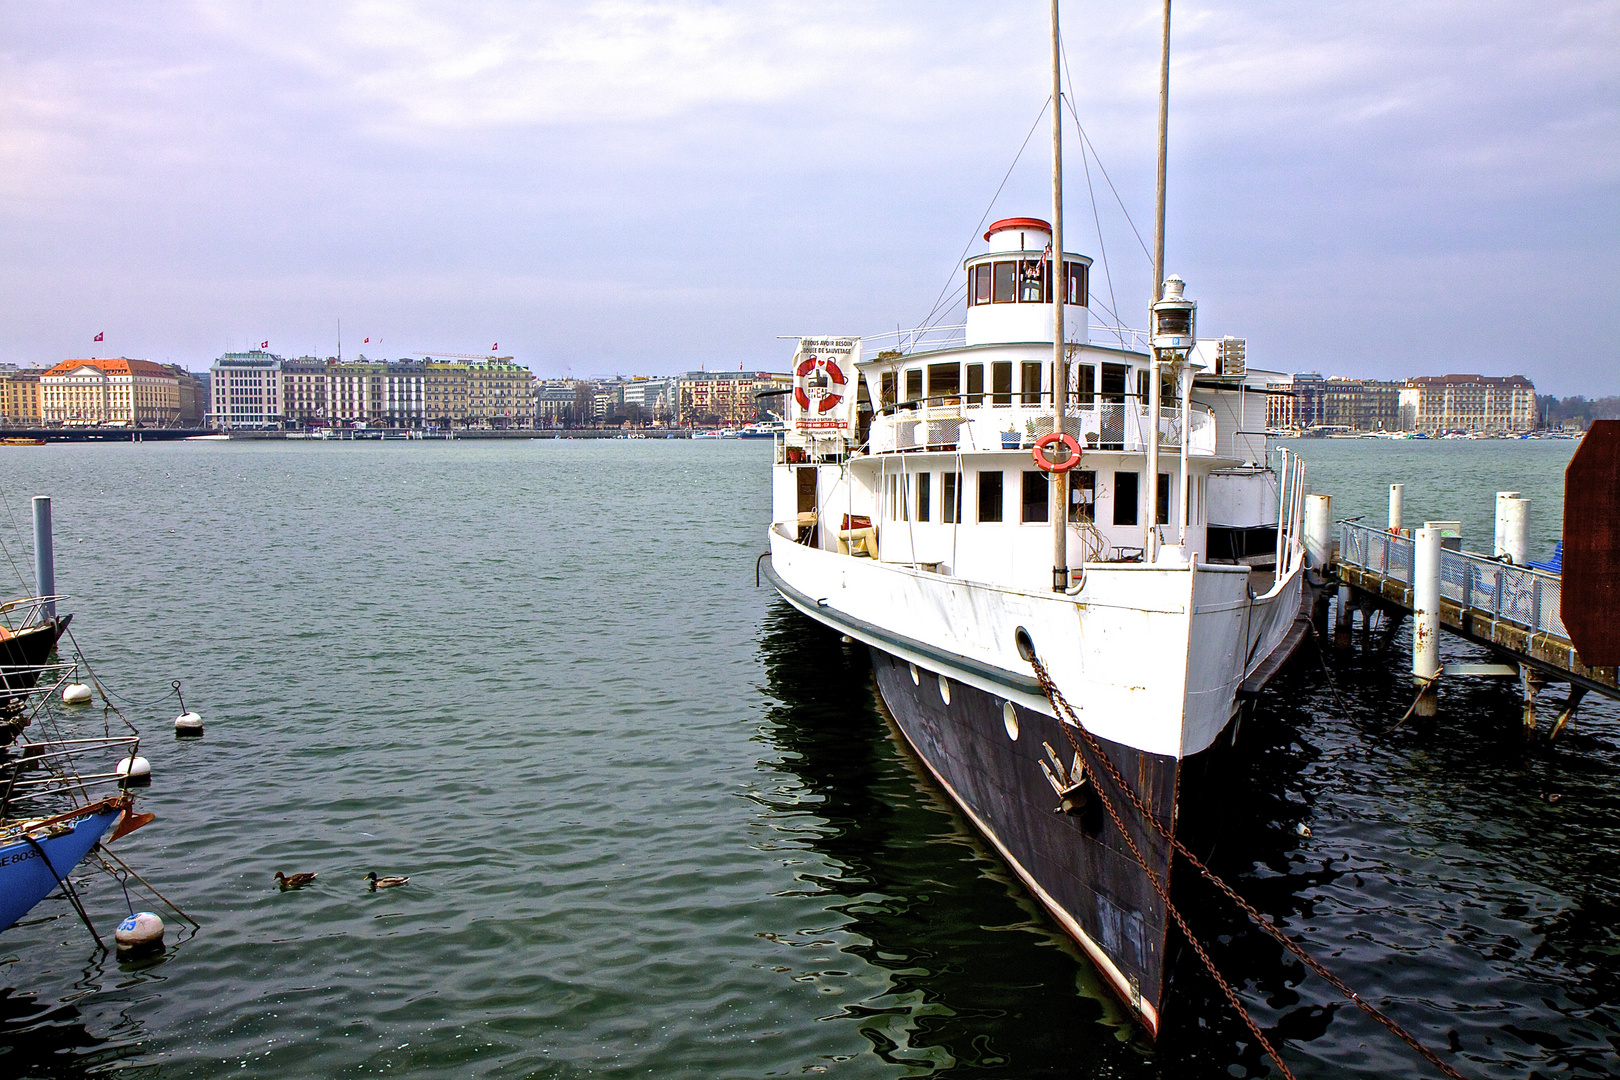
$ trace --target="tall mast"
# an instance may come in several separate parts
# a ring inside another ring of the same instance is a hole
[[[1151,305],[1162,299],[1164,275],[1164,244],[1165,224],[1171,0],[1164,0],[1160,84],[1159,121],[1154,258],[1149,320],[1151,342],[1152,313]],[[1157,554],[1157,518],[1159,475],[1159,421],[1161,405],[1161,381],[1158,352],[1150,343],[1147,469],[1144,546],[1145,556],[1150,562]]]
[[[1068,370],[1065,336],[1064,305],[1067,277],[1063,254],[1062,147],[1059,0],[1051,0],[1052,74],[1051,102],[1052,114],[1052,246],[1048,272],[1053,308],[1053,349],[1052,382],[1054,410],[1054,431],[1065,432]],[[1053,591],[1060,592],[1068,587],[1067,548],[1068,500],[1068,471],[1051,472],[1053,511]]]

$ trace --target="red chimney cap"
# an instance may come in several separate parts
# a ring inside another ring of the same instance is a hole
[[[991,224],[984,237],[987,242],[993,234],[1002,231],[1016,229],[1043,231],[1050,234],[1052,230],[1050,223],[1040,219],[1025,217],[1016,217],[999,220]]]

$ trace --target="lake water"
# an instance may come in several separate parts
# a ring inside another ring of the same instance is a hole
[[[768,511],[769,442],[552,442],[432,444],[166,444],[0,448],[0,487],[25,534],[28,495],[54,495],[59,579],[79,644],[144,729],[156,780],[142,804],[159,818],[116,850],[204,925],[194,934],[171,916],[168,952],[138,965],[99,956],[65,902],[51,899],[0,939],[0,1075],[562,1077],[1237,1076],[1267,1070],[1205,975],[1183,963],[1161,1041],[1146,1042],[1080,959],[921,775],[876,705],[867,659],[753,584]],[[1388,731],[1410,701],[1401,639],[1358,634],[1355,649],[1319,659],[1309,648],[1260,702],[1225,804],[1217,867],[1329,964],[1474,1076],[1607,1075],[1620,1070],[1620,857],[1620,712],[1598,700],[1554,746],[1524,741],[1515,696],[1485,679],[1444,688],[1439,718]],[[1550,552],[1568,443],[1385,443],[1297,443],[1338,516],[1383,517],[1388,482],[1405,481],[1408,520],[1463,519],[1468,539],[1488,543],[1497,488],[1531,496],[1533,547]],[[1415,1074],[1406,1050],[1194,888],[1182,903],[1300,1076]],[[128,909],[115,881],[83,872],[90,909],[104,932]],[[208,722],[203,741],[173,741],[173,678]],[[278,893],[274,871],[318,871],[312,889]],[[406,888],[368,894],[366,871],[412,876]],[[27,538],[1,520],[8,556],[27,572]]]

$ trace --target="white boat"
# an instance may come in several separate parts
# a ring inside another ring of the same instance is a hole
[[[867,353],[858,336],[800,339],[786,433],[776,447],[768,576],[780,595],[807,616],[869,646],[880,696],[925,767],[1151,1031],[1158,1031],[1170,964],[1166,906],[1152,876],[1168,881],[1169,843],[1126,803],[1039,683],[1034,656],[1102,752],[1158,819],[1197,851],[1221,807],[1222,758],[1236,742],[1240,709],[1297,642],[1303,572],[1303,466],[1285,450],[1269,463],[1265,435],[1267,373],[1248,368],[1239,338],[1200,339],[1180,279],[1167,279],[1150,334],[1117,330],[1091,341],[1087,256],[1063,251],[1060,289],[1052,289],[1051,251],[1062,251],[1060,198],[1054,197],[1054,223],[1027,216],[996,221],[984,235],[985,249],[964,261],[968,300],[962,341],[926,351]],[[1127,815],[1110,823],[1097,792]]]

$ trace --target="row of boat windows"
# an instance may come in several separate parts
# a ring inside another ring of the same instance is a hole
[[[962,472],[945,471],[938,474],[938,500],[934,499],[935,475],[929,471],[887,476],[885,483],[886,516],[890,521],[928,523],[936,517],[943,524],[968,523],[963,514],[965,483]],[[1017,520],[1023,523],[1049,523],[1051,484],[1045,472],[1028,470],[1016,474],[1020,487]],[[1007,485],[1003,471],[976,472],[976,521],[981,524],[1005,522]],[[1140,473],[1122,470],[1113,472],[1112,525],[1137,526],[1140,512]],[[1094,522],[1096,511],[1096,471],[1080,470],[1070,474],[1070,520]],[[1168,524],[1171,474],[1159,473],[1157,523]]]
[[[1048,271],[1050,266],[1045,259],[1018,259],[983,263],[969,268],[968,295],[969,306],[996,303],[1052,303],[1052,297]],[[1067,288],[1063,302],[1068,305],[1086,306],[1088,293],[1088,266],[1077,262],[1065,262]]]
[[[1049,363],[1004,361],[991,363],[939,363],[880,374],[880,408],[887,409],[899,404],[933,399],[964,401],[971,405],[984,404],[987,398],[991,405],[1034,404],[1050,399]],[[1128,364],[1073,364],[1075,399],[1078,404],[1094,404],[1099,396],[1107,404],[1123,404],[1126,398],[1134,396],[1146,401],[1150,388],[1148,371],[1131,368]],[[1175,400],[1167,390],[1166,402]]]

